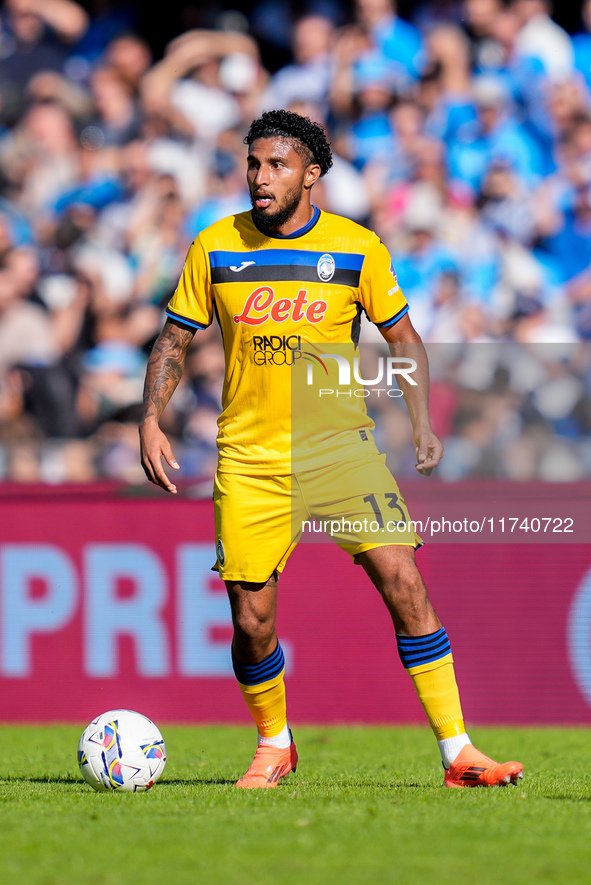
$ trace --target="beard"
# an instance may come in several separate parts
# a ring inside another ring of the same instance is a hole
[[[303,193],[303,184],[298,187],[295,187],[286,193],[283,205],[278,208],[275,212],[271,213],[258,210],[254,204],[253,195],[250,195],[252,206],[253,219],[258,227],[264,230],[275,231],[288,221],[295,213],[300,203]]]

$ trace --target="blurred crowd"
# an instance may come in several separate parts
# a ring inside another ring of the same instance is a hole
[[[431,416],[434,429],[445,445],[444,456],[437,469],[437,478],[449,483],[469,478],[501,478],[514,481],[578,482],[591,475],[591,346],[587,343],[522,343],[511,340],[449,344],[427,344],[431,374]],[[395,477],[416,478],[414,450],[410,424],[405,418],[405,408],[400,399],[386,400],[370,387],[371,395],[366,401],[376,424],[376,439]],[[375,344],[368,353],[362,349],[362,359],[369,365],[361,377],[374,378],[375,351],[387,352]]]
[[[85,482],[103,478],[137,484],[145,481],[138,460],[137,427],[145,364],[192,239],[209,223],[250,206],[245,183],[243,138],[251,119],[267,109],[285,107],[324,123],[334,148],[334,168],[315,188],[315,204],[375,229],[389,248],[417,330],[431,346],[448,345],[447,356],[435,361],[432,407],[447,450],[441,477],[449,481],[479,475],[574,480],[590,474],[591,308],[591,0],[582,2],[579,33],[569,34],[553,20],[551,3],[539,0],[422,0],[402,19],[393,0],[319,0],[295,4],[266,0],[222,10],[213,26],[185,29],[158,54],[143,34],[132,5],[96,1],[83,7],[72,0],[5,0],[0,10],[0,479],[19,482]],[[196,334],[184,378],[163,419],[186,479],[208,495],[216,460],[215,440],[224,366],[218,329]],[[370,405],[378,421],[378,437],[399,473],[412,472],[408,455],[396,455],[392,441],[409,434],[390,402]],[[529,367],[526,384],[507,353],[520,353]],[[366,322],[361,339],[379,349],[379,333]]]

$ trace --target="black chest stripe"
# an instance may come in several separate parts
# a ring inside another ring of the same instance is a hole
[[[267,282],[310,282],[328,285],[339,285],[358,288],[360,279],[360,270],[335,268],[334,274],[330,280],[323,281],[319,278],[316,265],[311,266],[299,265],[251,265],[238,270],[233,270],[229,267],[212,267],[211,272],[211,280],[213,284],[240,282],[258,283],[263,284]]]

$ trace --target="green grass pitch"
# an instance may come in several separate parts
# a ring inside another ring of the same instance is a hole
[[[368,883],[483,885],[487,883],[589,883],[591,879],[591,731],[583,729],[473,729],[470,734],[484,752],[500,759],[517,758],[525,764],[526,779],[516,788],[445,790],[436,746],[427,728],[298,728],[295,732],[300,758],[298,770],[274,790],[236,791],[234,781],[249,764],[254,748],[253,729],[230,727],[205,728],[163,727],[169,758],[162,780],[149,792],[137,794],[96,794],[81,780],[76,763],[76,746],[82,727],[4,727],[0,727],[0,879],[3,885],[120,885],[179,885],[201,883],[209,885],[349,885]]]

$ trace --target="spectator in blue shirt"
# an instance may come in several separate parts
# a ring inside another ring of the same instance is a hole
[[[191,211],[186,220],[184,228],[189,241],[193,240],[203,229],[229,215],[250,209],[251,204],[247,189],[245,185],[243,171],[232,154],[228,151],[218,149],[214,154],[211,179],[211,191],[208,197]]]
[[[572,41],[574,50],[575,60],[575,67],[584,77],[588,88],[591,90],[591,0],[584,0],[581,11],[582,20],[586,30],[574,36]]]
[[[556,230],[541,241],[541,250],[549,254],[554,261],[560,276],[559,282],[567,284],[581,274],[587,271],[591,265],[591,186],[583,185],[575,192],[573,204],[565,209],[559,217],[559,222]]]
[[[463,124],[449,146],[448,161],[451,177],[464,180],[477,192],[492,162],[503,161],[510,163],[520,177],[531,186],[543,172],[543,160],[539,146],[518,121],[510,113],[505,89],[501,81],[494,78],[483,77],[475,82],[473,97],[478,117],[474,122]]]
[[[379,53],[397,69],[399,78],[411,81],[418,79],[422,69],[423,61],[421,36],[415,27],[397,15],[397,6],[395,0],[357,0],[356,5],[357,20],[369,33]]]
[[[357,119],[350,125],[347,144],[350,159],[358,169],[362,169],[369,161],[389,156],[393,148],[393,131],[389,113],[395,99],[395,89],[388,64],[374,53],[367,53],[354,63],[354,86],[355,92],[354,105]]]

